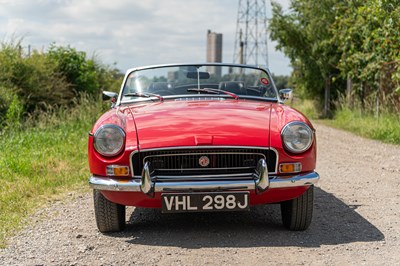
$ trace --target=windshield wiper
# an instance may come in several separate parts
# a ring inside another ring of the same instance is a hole
[[[194,88],[190,89],[187,89],[188,92],[205,92],[214,94],[218,94],[223,93],[230,96],[236,100],[240,99],[239,98],[239,96],[237,94],[223,90],[219,89],[207,88]]]
[[[149,93],[142,93],[136,92],[134,93],[127,93],[122,96],[126,97],[124,96],[131,97],[145,97],[147,98],[154,97],[158,98],[161,102],[165,100],[164,99],[161,95],[157,94]]]

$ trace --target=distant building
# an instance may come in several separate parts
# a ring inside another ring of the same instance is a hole
[[[222,62],[222,40],[223,38],[221,33],[210,32],[212,31],[208,29],[207,34],[207,62],[211,63],[218,62]],[[219,77],[221,76],[221,73],[220,68],[210,67],[209,68],[210,74],[213,74]]]

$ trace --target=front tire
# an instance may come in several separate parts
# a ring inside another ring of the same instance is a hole
[[[104,233],[111,232],[115,232],[122,231],[125,227],[125,219],[126,209],[124,205],[117,204],[110,201],[105,198],[99,190],[93,190],[94,204],[95,215],[96,221],[97,226],[100,232]]]
[[[307,229],[311,223],[312,220],[314,199],[314,187],[313,185],[308,188],[308,190],[298,197],[294,199],[287,201],[281,203],[281,212],[283,225],[288,229],[294,231],[302,231]]]

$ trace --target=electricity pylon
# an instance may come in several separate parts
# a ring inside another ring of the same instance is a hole
[[[233,63],[235,63],[261,66],[268,67],[268,58],[267,35],[267,27],[266,4],[266,0],[239,0],[239,3],[237,19],[236,32]]]

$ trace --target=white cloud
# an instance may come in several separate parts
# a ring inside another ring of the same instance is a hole
[[[223,61],[232,63],[235,37],[238,2],[230,0],[172,0],[164,1],[154,0],[140,1],[118,0],[59,0],[55,1],[47,0],[0,0],[0,39],[6,39],[15,34],[24,37],[24,44],[39,49],[54,42],[61,45],[70,45],[79,50],[85,51],[90,55],[94,53],[98,54],[103,62],[110,64],[117,62],[117,66],[123,70],[131,67],[150,64],[177,62],[204,62],[206,54],[206,33],[208,29],[216,32],[223,33],[224,50]],[[271,71],[277,74],[289,74],[291,70],[288,66],[289,61],[270,44],[269,49]],[[285,0],[282,4],[286,8],[289,0]]]

